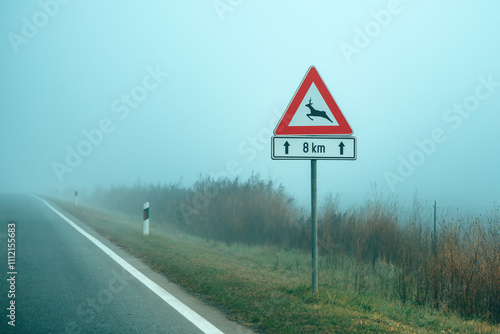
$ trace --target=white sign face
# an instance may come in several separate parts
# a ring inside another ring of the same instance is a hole
[[[274,136],[272,139],[272,159],[278,160],[313,159],[344,160],[356,160],[356,137],[348,136],[341,137],[337,136]]]
[[[351,135],[353,131],[324,83],[315,67],[311,66],[308,70],[292,99],[274,130],[274,134],[278,136],[311,135]]]

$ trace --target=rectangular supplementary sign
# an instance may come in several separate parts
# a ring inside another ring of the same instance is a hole
[[[272,136],[272,159],[278,160],[313,159],[338,160],[356,160],[356,137],[350,136]]]

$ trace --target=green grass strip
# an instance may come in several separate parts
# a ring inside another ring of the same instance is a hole
[[[117,245],[142,260],[155,270],[161,273],[187,290],[199,296],[225,312],[230,318],[264,333],[500,333],[500,327],[480,320],[466,320],[454,315],[446,315],[412,305],[403,305],[393,298],[385,297],[382,291],[366,293],[355,292],[351,284],[343,283],[341,277],[351,277],[357,268],[345,269],[322,268],[319,293],[315,294],[311,292],[309,255],[293,250],[279,250],[275,248],[234,245],[230,246],[179,233],[169,233],[151,224],[149,237],[142,236],[142,222],[140,217],[134,219],[120,214],[101,211],[81,206],[77,207],[67,202],[55,201],[60,207],[87,224]],[[368,281],[374,281],[376,277],[363,277]],[[370,275],[367,270],[362,275]]]

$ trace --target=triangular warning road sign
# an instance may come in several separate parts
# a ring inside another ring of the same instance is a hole
[[[315,67],[311,66],[305,76],[286,110],[274,131],[275,135],[319,135],[342,134],[349,135],[354,133],[336,103],[320,76]]]

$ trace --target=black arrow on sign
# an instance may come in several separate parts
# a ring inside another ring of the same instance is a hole
[[[284,144],[285,148],[285,154],[288,154],[289,152],[289,147],[290,145],[287,140]]]
[[[343,153],[345,145],[344,145],[342,141],[339,145],[340,149],[340,155],[343,155]]]

